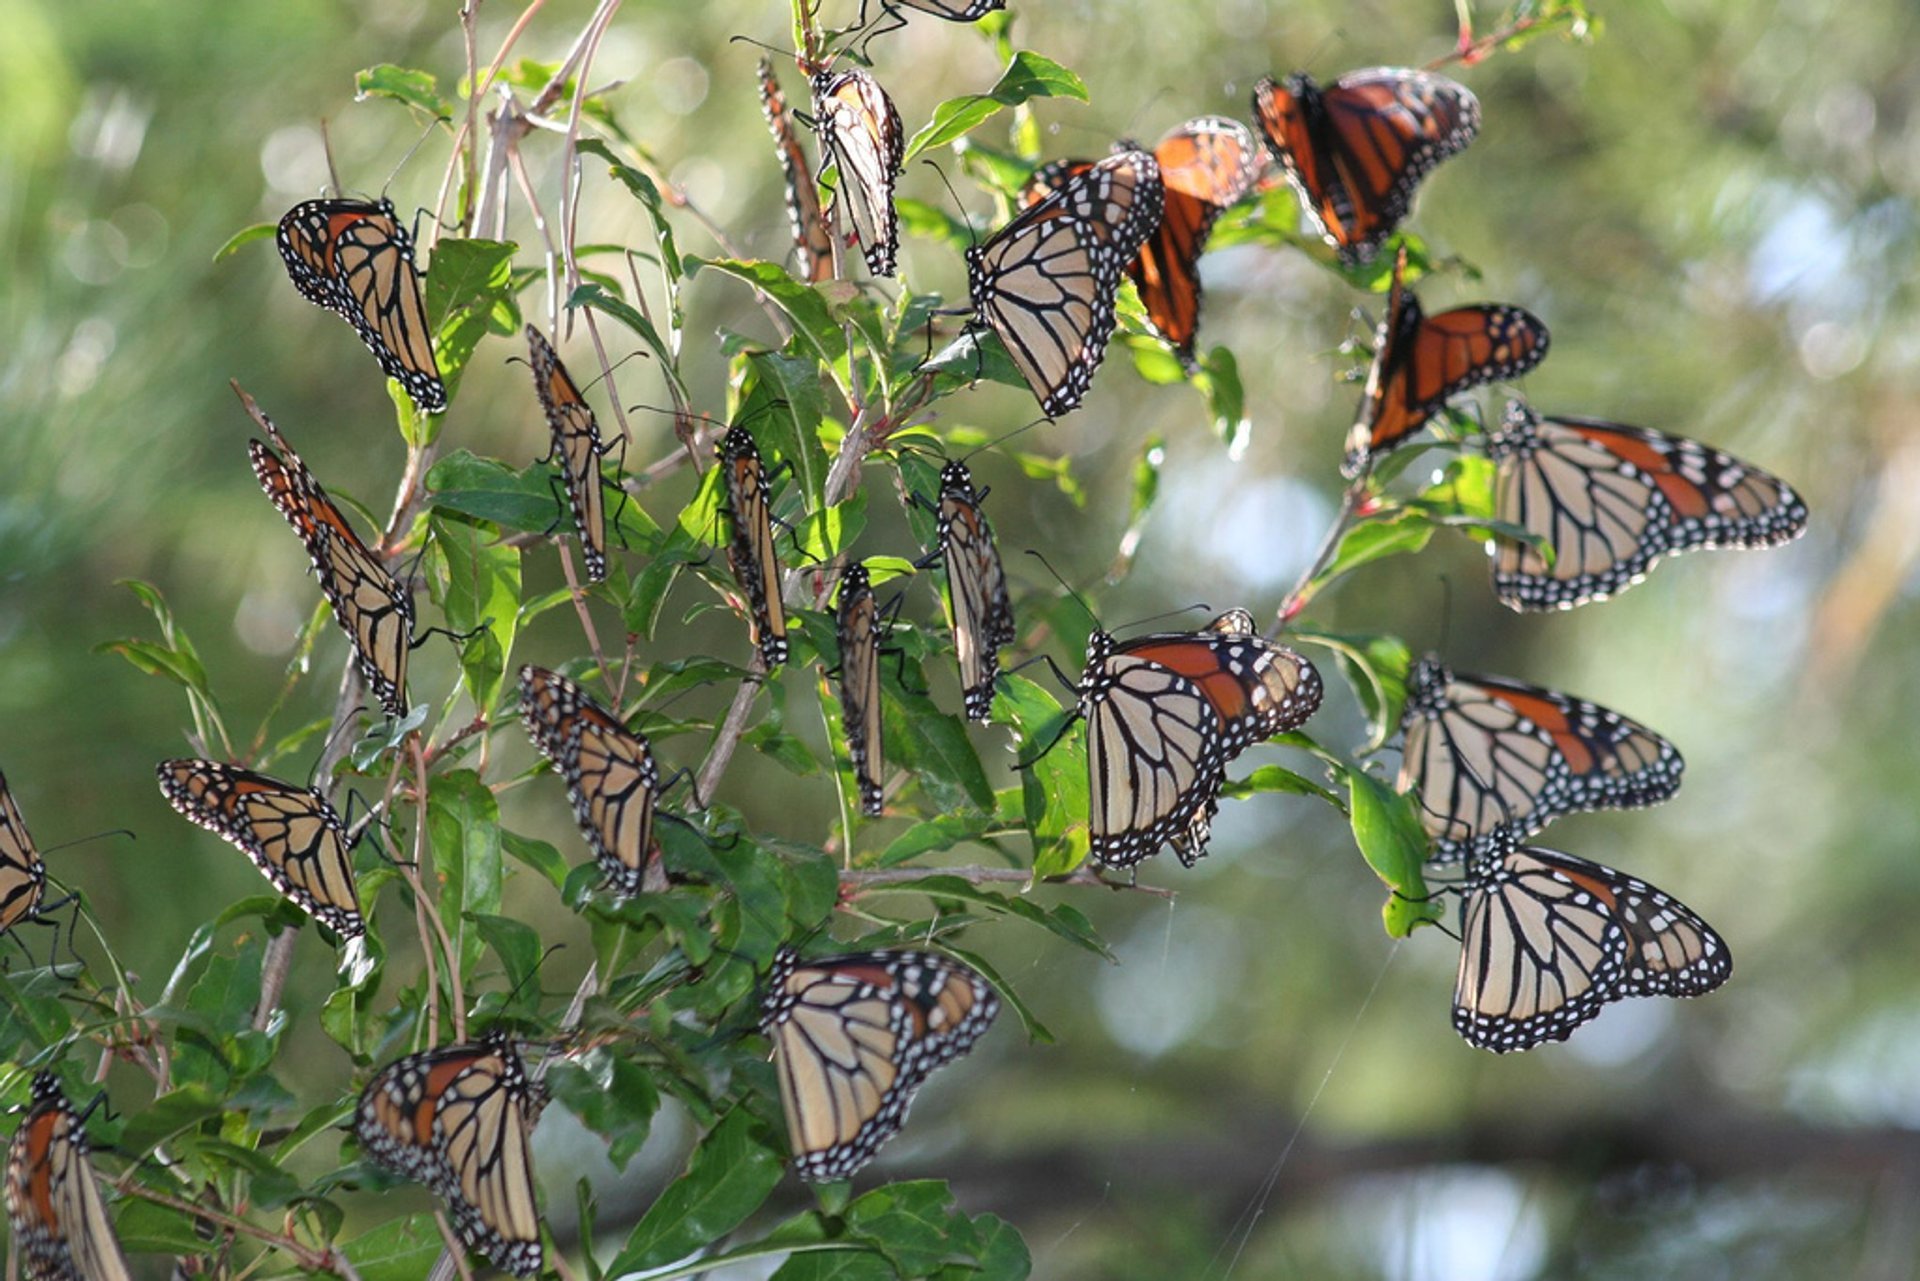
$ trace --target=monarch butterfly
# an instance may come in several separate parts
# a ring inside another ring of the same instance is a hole
[[[963,23],[976,21],[991,12],[1005,8],[1006,0],[885,0],[884,8],[892,9],[901,6],[940,17],[949,21]]]
[[[5,932],[22,921],[35,917],[40,910],[47,878],[43,861],[26,827],[4,777],[0,774],[0,932]]]
[[[1550,335],[1542,322],[1521,308],[1483,303],[1425,316],[1415,295],[1403,285],[1406,256],[1402,249],[1394,274],[1387,312],[1377,332],[1375,351],[1365,390],[1348,443],[1342,472],[1351,478],[1361,475],[1378,457],[1408,440],[1453,396],[1473,386],[1526,373],[1546,356]]]
[[[1194,346],[1202,299],[1197,263],[1216,219],[1248,190],[1259,173],[1259,150],[1250,131],[1234,120],[1209,116],[1188,121],[1163,137],[1154,149],[1164,189],[1164,213],[1159,225],[1127,268],[1156,331],[1167,340],[1190,372],[1194,367]],[[1023,204],[1035,203],[1070,177],[1092,166],[1091,160],[1057,161],[1038,170],[1022,192]]]
[[[964,1055],[988,1028],[999,1011],[999,1000],[985,980],[970,967],[942,955],[917,951],[876,951],[805,960],[783,948],[776,958],[762,1004],[762,1031],[770,1038],[796,1174],[806,1181],[832,1181],[851,1177],[902,1127],[914,1095],[934,1069]]]
[[[951,624],[963,693],[965,715],[981,723],[988,722],[998,673],[998,650],[1016,640],[1016,628],[1004,571],[993,535],[980,509],[987,491],[975,489],[969,468],[960,461],[949,461],[943,466],[936,515],[937,557],[946,568]]]
[[[1488,851],[1474,857],[1464,889],[1462,950],[1453,1006],[1454,1026],[1470,1044],[1499,1053],[1528,1049],[1547,1040],[1564,1040],[1608,1003],[1633,996],[1697,996],[1721,986],[1731,974],[1731,957],[1725,941],[1691,909],[1650,884],[1606,866],[1557,851],[1522,845],[1512,832],[1498,828]]]
[[[438,413],[446,408],[446,391],[437,367],[410,236],[397,219],[390,200],[373,202],[351,199],[320,199],[297,204],[279,222],[276,241],[293,284],[305,298],[340,315],[351,323],[387,375],[399,381],[422,413]]]
[[[1063,181],[1059,188],[1024,210],[985,242],[967,250],[970,296],[975,315],[998,335],[1047,416],[1059,416],[1079,406],[1103,357],[1114,323],[1114,302],[1121,274],[1162,219],[1164,195],[1157,161],[1145,152],[1131,149],[1102,160]]]
[[[156,770],[162,793],[177,812],[240,849],[281,893],[322,924],[347,940],[362,935],[365,929],[350,861],[348,833],[336,812],[318,791],[299,788],[258,773],[210,760],[178,759],[161,762]]]
[[[880,657],[885,624],[871,585],[869,572],[863,563],[853,563],[843,571],[836,622],[836,633],[840,657],[840,694],[843,728],[864,814],[874,817],[882,813],[884,760],[880,691]]]
[[[659,789],[658,769],[646,738],[629,731],[619,719],[592,701],[577,685],[552,671],[529,665],[521,668],[519,690],[522,715],[534,744],[566,781],[578,825],[614,893],[623,897],[639,893],[653,848],[654,808]]]
[[[1291,76],[1281,85],[1268,76],[1256,84],[1252,101],[1255,121],[1298,195],[1305,218],[1346,264],[1370,261],[1406,213],[1419,181],[1440,162],[1465,148],[1476,136],[1480,121],[1478,101],[1465,87],[1440,75],[1409,69],[1378,67],[1347,73],[1323,89],[1302,73]]]
[[[530,1277],[542,1271],[543,1251],[528,1136],[538,1109],[537,1093],[510,1038],[495,1029],[477,1043],[450,1046],[404,1057],[382,1070],[365,1086],[356,1109],[355,1134],[375,1163],[426,1186],[447,1201],[461,1243],[515,1276]]]
[[[599,460],[611,449],[601,439],[594,414],[547,339],[530,323],[525,329],[535,386],[553,437],[553,451],[558,457],[589,580],[599,582],[606,577],[606,540],[602,477]]]
[[[389,715],[399,719],[407,713],[405,682],[413,619],[412,596],[358,537],[297,454],[268,419],[248,400],[248,408],[281,452],[255,439],[248,441],[253,470],[270,500],[302,539],[337,622],[353,645],[364,680]]]
[[[1498,677],[1455,674],[1431,654],[1415,665],[1401,722],[1404,744],[1398,789],[1414,796],[1423,825],[1434,842],[1433,860],[1445,863],[1467,857],[1477,841],[1498,829],[1526,838],[1559,816],[1578,811],[1643,807],[1667,800],[1679,787],[1685,762],[1665,738],[1608,708],[1558,692]]]
[[[75,1111],[52,1074],[41,1072],[32,1080],[30,1109],[11,1143],[6,1164],[4,1198],[10,1229],[24,1264],[26,1281],[131,1281],[129,1265],[109,1220],[90,1159],[82,1115]]]
[[[726,557],[748,607],[751,641],[758,646],[763,665],[769,670],[786,660],[788,649],[778,556],[773,536],[767,476],[754,439],[746,429],[735,425],[722,435],[717,450],[723,470],[726,509],[731,528]]]
[[[1504,604],[1517,611],[1564,609],[1606,598],[1640,581],[1659,558],[1694,548],[1760,548],[1784,544],[1803,533],[1809,513],[1799,496],[1785,482],[1739,459],[1687,438],[1595,419],[1539,416],[1523,402],[1513,401],[1488,446],[1496,463],[1495,516],[1545,541],[1555,552],[1551,566],[1533,544],[1497,537],[1492,548],[1495,593]]]
[[[890,98],[868,72],[854,69],[839,72],[819,71],[811,79],[816,124],[823,150],[823,168],[830,162],[836,172],[835,205],[845,210],[871,272],[877,276],[894,276],[899,237],[898,220],[893,201],[895,183],[903,167],[906,139],[900,118]]]
[[[782,167],[786,202],[801,277],[813,284],[832,278],[832,246],[815,179],[794,125],[771,61],[763,56],[758,65],[762,109],[774,138]]]
[[[1316,670],[1302,655],[1259,637],[1250,613],[1237,608],[1224,613],[1199,632],[1154,634],[1122,642],[1100,629],[1091,636],[1075,714],[1088,722],[1091,857],[1104,866],[1132,866],[1169,843],[1187,867],[1204,857],[1226,765],[1252,744],[1302,725],[1318,707],[1324,690]]]

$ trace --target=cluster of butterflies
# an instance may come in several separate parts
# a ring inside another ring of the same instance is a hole
[[[1399,787],[1415,799],[1439,871],[1459,870],[1464,922],[1453,1022],[1469,1043],[1502,1052],[1561,1038],[1623,996],[1702,994],[1730,974],[1727,944],[1684,904],[1622,871],[1522,843],[1563,814],[1657,804],[1680,785],[1680,753],[1653,731],[1597,704],[1511,680],[1456,674],[1429,656],[1409,680]],[[1256,185],[1265,162],[1252,132],[1235,120],[1203,116],[1174,129],[1150,151],[1124,144],[1105,160],[1058,160],[1033,174],[1014,219],[967,254],[974,318],[998,335],[1049,416],[1072,410],[1086,393],[1113,329],[1119,280],[1133,279],[1153,327],[1190,363],[1202,300],[1197,264],[1216,219]],[[1496,518],[1527,536],[1494,541],[1494,591],[1514,610],[1564,609],[1624,591],[1663,556],[1694,548],[1775,546],[1803,530],[1807,511],[1790,487],[1763,471],[1689,439],[1587,418],[1543,416],[1515,400],[1484,446],[1495,464]],[[1091,637],[1072,715],[1087,722],[1090,856],[1102,867],[1131,868],[1168,846],[1187,865],[1204,856],[1228,765],[1251,746],[1306,723],[1324,692],[1314,667],[1235,608],[1197,631]],[[979,972],[936,952],[893,950],[808,958],[782,950],[761,996],[796,1173],[811,1181],[849,1178],[897,1131],[930,1072],[967,1052],[996,1017],[999,998]],[[544,1097],[511,1035],[500,1031],[389,1063],[362,1090],[352,1128],[370,1159],[443,1197],[461,1241],[518,1277],[539,1273],[544,1260],[528,1139]],[[1419,181],[1478,132],[1479,105],[1465,87],[1428,72],[1375,67],[1319,87],[1302,74],[1255,87],[1254,122],[1314,229],[1347,264],[1372,260],[1406,214]],[[1456,394],[1531,370],[1548,350],[1546,326],[1520,308],[1485,304],[1426,315],[1408,286],[1402,249],[1343,469],[1357,477],[1443,415]],[[411,243],[389,203],[334,199],[301,203],[279,224],[279,250],[301,295],[344,316],[423,413],[445,409]],[[160,788],[177,811],[241,849],[287,898],[344,941],[366,933],[351,864],[354,835],[320,792],[217,761],[185,759],[159,765]],[[579,829],[614,895],[638,893],[649,868],[662,775],[646,738],[560,673],[528,665],[520,671],[519,710],[535,745],[565,782]],[[269,441],[249,442],[257,479],[302,541],[369,688],[389,716],[403,717],[414,614],[409,589],[359,537],[278,429],[241,394]],[[127,1275],[88,1158],[83,1117],[44,1073],[8,1152],[4,1202],[31,1281]],[[899,238],[892,192],[905,148],[898,112],[867,71],[810,68],[814,123],[854,240],[874,275],[894,272]],[[942,564],[965,715],[988,720],[1004,649],[1017,635],[1003,567],[968,467],[950,460],[940,474],[935,545],[921,564]],[[763,672],[789,657],[769,477],[750,429],[735,424],[718,440],[728,558]],[[589,579],[606,576],[605,442],[584,397],[544,335],[528,326],[529,361]],[[842,571],[836,613],[843,721],[863,812],[885,809],[879,674],[889,615],[859,562]],[[761,93],[784,167],[800,274],[821,281],[835,273],[833,227],[770,64],[761,64]],[[45,867],[0,779],[0,932],[45,912]],[[965,23],[1001,6],[999,0],[885,0],[889,16],[909,8]]]

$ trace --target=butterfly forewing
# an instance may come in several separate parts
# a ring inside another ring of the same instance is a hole
[[[1401,724],[1405,742],[1398,788],[1414,797],[1424,826],[1434,841],[1433,860],[1447,863],[1467,856],[1476,843],[1501,828],[1517,838],[1533,835],[1559,816],[1579,811],[1643,807],[1667,800],[1680,785],[1685,763],[1672,744],[1648,728],[1605,707],[1555,691],[1497,677],[1454,674],[1430,654],[1415,667]]]
[[[279,451],[255,439],[248,443],[254,472],[267,495],[301,539],[336,620],[353,647],[363,678],[389,715],[398,718],[406,715],[406,668],[411,645],[413,607],[411,594],[387,569],[382,559],[364,545],[301,459],[264,415],[259,417]]]
[[[552,435],[553,451],[561,463],[562,476],[589,580],[597,582],[606,578],[604,498],[600,459],[606,452],[593,412],[547,339],[531,323],[524,329],[529,346],[529,362],[538,396]]]
[[[762,1002],[762,1029],[771,1040],[796,1173],[808,1181],[843,1180],[859,1170],[904,1123],[912,1098],[932,1070],[965,1054],[997,1016],[999,1000],[985,980],[969,967],[938,954],[912,951],[880,951],[806,960],[785,949],[777,959]]]
[[[176,812],[240,849],[280,892],[321,923],[346,939],[362,934],[365,929],[352,870],[347,832],[338,815],[321,795],[248,770],[208,760],[184,759],[164,761],[156,769],[161,790]]]
[[[938,549],[947,574],[950,615],[962,686],[964,711],[969,718],[983,723],[988,721],[998,673],[998,650],[1016,640],[1016,629],[1003,566],[991,531],[979,507],[983,496],[974,486],[967,466],[954,460],[943,466],[937,516]]]
[[[898,248],[898,220],[894,205],[894,186],[902,168],[906,139],[896,108],[875,79],[864,70],[816,73],[811,80],[816,121],[825,157],[836,171],[835,205],[846,213],[871,272],[878,276],[894,275]]]
[[[775,141],[783,175],[783,185],[800,277],[812,284],[831,279],[833,269],[831,241],[815,177],[803,148],[771,61],[763,56],[758,64],[762,109]]]
[[[1302,725],[1319,706],[1323,690],[1317,672],[1300,654],[1260,638],[1247,611],[1233,609],[1199,632],[1158,634],[1120,643],[1103,630],[1093,633],[1079,692],[1078,713],[1088,721],[1091,855],[1099,864],[1131,866],[1171,842],[1182,861],[1190,865],[1204,855],[1227,764],[1252,744]]]
[[[1808,509],[1789,485],[1759,468],[1688,438],[1596,419],[1538,416],[1524,402],[1513,401],[1488,447],[1496,463],[1495,510],[1497,518],[1526,530],[1553,551],[1551,563],[1534,544],[1511,538],[1495,539],[1493,565],[1496,596],[1515,610],[1562,609],[1609,597],[1639,581],[1659,558],[1690,549],[1755,548],[1782,545],[1804,532]]]
[[[34,1077],[29,1108],[9,1147],[4,1182],[4,1200],[10,1230],[27,1281],[129,1281],[131,1272],[105,1207],[90,1157],[82,1122],[53,1077],[43,1072]]]
[[[376,1074],[363,1091],[356,1111],[355,1134],[375,1162],[425,1186],[446,1200],[461,1242],[517,1277],[539,1274],[544,1260],[529,1143],[535,1090],[510,1039],[496,1033],[472,1044],[450,1046],[402,1058]]]
[[[880,693],[880,660],[884,626],[865,564],[857,563],[845,569],[840,590],[836,629],[840,658],[840,692],[843,728],[863,814],[877,817],[883,810],[884,753]]]
[[[1362,474],[1379,456],[1408,441],[1454,396],[1479,384],[1517,376],[1535,367],[1546,355],[1551,338],[1543,323],[1519,307],[1483,303],[1427,316],[1403,280],[1406,256],[1402,250],[1393,280],[1387,313],[1378,330],[1373,360],[1341,470],[1351,478]]]
[[[646,738],[627,729],[620,720],[591,700],[577,685],[552,671],[528,665],[520,670],[521,713],[534,744],[565,779],[577,822],[614,894],[627,897],[641,891],[646,865],[654,849],[655,804],[659,788],[658,768]]]
[[[1244,125],[1222,117],[1201,117],[1183,124],[1163,137],[1153,150],[1163,186],[1163,216],[1125,270],[1136,286],[1154,329],[1171,344],[1185,365],[1193,367],[1194,344],[1202,300],[1198,261],[1216,219],[1250,188],[1260,169],[1258,145]],[[1040,167],[1021,190],[1022,207],[1032,206],[1093,166],[1092,160],[1061,160]]]
[[[1406,213],[1419,182],[1438,163],[1465,148],[1477,133],[1480,111],[1474,95],[1454,81],[1425,71],[1380,67],[1350,72],[1323,89],[1302,73],[1281,82],[1263,78],[1253,92],[1254,119],[1299,197],[1303,213],[1316,231],[1348,265],[1370,261]]]
[[[727,560],[747,604],[752,642],[758,647],[763,665],[770,669],[785,661],[788,651],[779,559],[773,535],[770,498],[766,472],[752,435],[738,425],[727,430],[717,448],[723,471],[729,528]]]
[[[277,243],[293,284],[306,299],[334,311],[350,322],[388,376],[400,381],[422,413],[437,413],[446,407],[446,392],[437,367],[411,240],[389,201],[367,202],[348,198],[305,201],[288,212],[278,224]]]
[[[1731,974],[1731,957],[1724,940],[1691,909],[1652,885],[1605,866],[1562,853],[1501,840],[1471,863],[1464,901],[1463,945],[1454,1003],[1454,1026],[1470,1044],[1502,1053],[1563,1039],[1613,1001],[1634,996],[1696,996],[1719,987]]]
[[[44,863],[26,827],[4,777],[0,775],[0,932],[4,932],[20,922],[33,917],[38,911],[43,898],[46,879]]]
[[[983,244],[968,250],[970,295],[977,317],[997,334],[1048,416],[1063,414],[1080,404],[1104,355],[1114,324],[1114,300],[1122,274],[1161,219],[1164,199],[1157,162],[1145,152],[1127,151],[1093,164],[1026,209]]]

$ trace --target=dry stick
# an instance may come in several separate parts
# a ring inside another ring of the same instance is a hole
[[[1284,599],[1277,613],[1275,631],[1284,629],[1306,605],[1309,591],[1315,580],[1333,559],[1360,503],[1366,493],[1370,468],[1344,490],[1340,506],[1315,555]]]
[[[465,1004],[459,956],[453,945],[435,905],[425,898],[419,875],[424,849],[428,799],[424,756],[417,735],[409,738],[408,745],[414,756],[417,806],[417,826],[415,836],[415,867],[404,870],[443,950],[448,969],[454,1037],[457,1042],[466,1041]]]
[[[317,1251],[305,1246],[287,1234],[274,1232],[223,1212],[158,1191],[133,1181],[130,1170],[113,1184],[121,1195],[131,1195],[216,1224],[232,1232],[259,1240],[292,1256],[301,1267],[313,1271],[327,1271],[346,1276],[336,1265],[336,1255],[331,1249]]]
[[[536,13],[543,7],[545,0],[532,0],[508,33],[488,70],[485,80],[471,91],[468,117],[455,133],[451,155],[437,195],[434,207],[433,239],[428,249],[437,244],[444,211],[452,186],[454,175],[460,171],[463,145],[470,136],[473,122],[473,103],[493,85],[509,52]]]
[[[1522,17],[1506,27],[1476,40],[1469,39],[1447,54],[1424,65],[1423,70],[1436,70],[1456,62],[1470,66],[1481,60],[1494,47],[1537,27],[1542,28],[1565,23],[1572,24],[1578,22],[1578,16],[1570,12],[1561,12],[1544,19],[1537,17]],[[1461,31],[1464,37],[1470,32],[1470,27],[1462,24]]]

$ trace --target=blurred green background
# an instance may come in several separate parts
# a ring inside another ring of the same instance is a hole
[[[1920,719],[1914,563],[1920,544],[1915,192],[1920,189],[1920,11],[1908,0],[1619,2],[1591,46],[1550,39],[1458,74],[1483,100],[1482,136],[1429,182],[1411,226],[1481,274],[1432,281],[1425,302],[1508,300],[1551,324],[1554,352],[1524,388],[1542,410],[1610,417],[1700,436],[1790,478],[1814,511],[1809,536],[1781,552],[1689,557],[1618,601],[1557,617],[1516,618],[1491,602],[1481,550],[1464,539],[1360,575],[1314,611],[1327,625],[1394,631],[1462,666],[1558,685],[1648,721],[1686,752],[1687,786],[1658,811],[1562,821],[1548,842],[1651,878],[1707,915],[1733,946],[1734,981],[1702,1002],[1627,1002],[1564,1044],[1501,1060],[1463,1045],[1447,1022],[1456,946],[1434,930],[1397,945],[1379,930],[1379,888],[1329,810],[1274,795],[1223,807],[1212,857],[1191,873],[1162,858],[1142,872],[1179,898],[1062,889],[1116,944],[1118,968],[1003,926],[971,937],[1039,1010],[1059,1044],[1027,1046],[1010,1020],[931,1088],[878,1170],[954,1179],[964,1205],[1013,1219],[1046,1278],[1908,1277],[1920,1270],[1920,818],[1912,728]],[[154,629],[119,578],[158,584],[200,648],[237,737],[249,738],[284,683],[296,633],[319,599],[300,552],[243,463],[249,425],[225,385],[238,377],[331,487],[385,513],[404,453],[374,364],[343,324],[296,297],[267,241],[213,261],[230,235],[322,190],[322,120],[346,188],[431,207],[447,151],[439,134],[397,171],[422,127],[392,102],[352,103],[353,72],[384,61],[431,69],[450,95],[465,62],[452,2],[0,3],[0,765],[42,845],[124,825],[139,835],[50,854],[54,876],[85,889],[150,997],[196,925],[263,883],[234,851],[170,814],[153,784],[153,762],[186,751],[181,694],[94,646]],[[1098,576],[1126,520],[1126,471],[1149,432],[1168,439],[1164,487],[1132,578],[1095,602],[1110,626],[1202,600],[1271,611],[1333,513],[1338,455],[1357,389],[1341,382],[1357,297],[1301,256],[1242,247],[1209,259],[1205,341],[1234,349],[1248,386],[1251,445],[1230,459],[1187,388],[1146,386],[1116,351],[1082,412],[1027,439],[1075,457],[1085,508],[991,454],[974,461],[1021,596],[1048,586],[1020,549],[1042,546],[1076,583]],[[1017,0],[1016,40],[1081,72],[1093,102],[1041,104],[1050,154],[1097,154],[1118,133],[1149,137],[1201,111],[1240,115],[1260,74],[1425,62],[1450,48],[1455,12],[1441,0]],[[591,78],[664,168],[749,256],[780,257],[787,226],[742,35],[790,44],[782,0],[630,1],[612,27]],[[524,464],[545,451],[545,432],[510,343],[483,345],[444,427],[448,444]],[[921,17],[873,50],[911,131],[942,100],[992,83],[992,51],[965,29]],[[763,825],[820,838],[833,818],[830,785],[743,759],[726,787]],[[688,371],[703,408],[723,403],[716,328],[764,329],[743,289],[704,279],[691,292]],[[586,166],[581,239],[646,244],[640,208]],[[271,733],[327,715],[344,648],[331,626]],[[987,386],[942,404],[940,424],[1006,430],[1033,416],[1025,396]],[[552,781],[507,798],[507,822],[581,855]],[[536,14],[515,55],[557,61],[591,6],[554,0]],[[745,656],[738,623],[712,614],[660,636],[661,651]],[[945,251],[908,241],[903,271],[915,288],[964,295],[964,268]],[[557,1208],[589,1146],[543,1128],[539,1158]],[[288,1007],[304,1019],[328,988],[323,948],[303,938]],[[558,662],[582,647],[557,613],[528,633],[514,661]],[[602,1200],[644,1207],[677,1138],[659,1126],[657,1154]],[[307,1064],[316,1098],[341,1089],[350,1065],[316,1030]],[[1333,743],[1361,737],[1352,701],[1338,691],[1312,728]],[[515,908],[560,939],[578,927],[531,883]],[[664,402],[657,372],[635,360],[618,374],[625,404]],[[669,451],[661,418],[639,411],[631,467]],[[444,645],[416,655],[416,691],[451,687]],[[484,58],[521,10],[488,2],[478,24]],[[915,555],[898,521],[876,523],[863,551]],[[550,203],[559,141],[525,146]],[[934,175],[914,167],[903,192],[950,208]],[[560,583],[551,550],[525,557],[530,586]],[[684,477],[646,505],[666,521],[688,493]],[[703,743],[664,743],[668,765],[695,763]],[[684,250],[717,252],[696,224],[680,223]],[[517,202],[510,234],[538,242]]]

